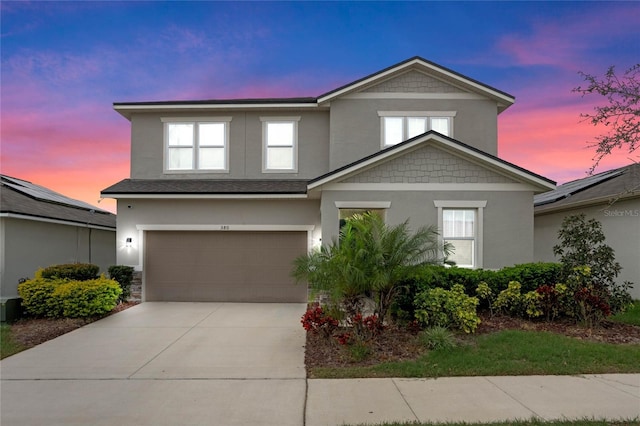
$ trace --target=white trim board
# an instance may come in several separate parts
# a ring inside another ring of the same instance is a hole
[[[532,185],[515,183],[336,183],[334,184],[329,184],[323,187],[323,191],[498,191],[502,192],[507,191],[535,191],[538,189]]]
[[[296,231],[300,232],[305,231],[312,231],[316,225],[267,225],[255,224],[251,225],[241,224],[137,224],[136,229],[143,231],[219,231],[223,232],[230,231]]]
[[[59,219],[52,219],[12,213],[0,213],[0,218],[7,218],[25,220],[29,220],[33,221],[57,224],[71,226],[83,228],[89,228],[108,231],[116,232],[116,228],[112,228],[104,226],[63,220]]]

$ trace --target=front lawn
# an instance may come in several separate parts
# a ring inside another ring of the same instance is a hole
[[[409,377],[421,377],[548,374],[555,375],[619,373],[640,373],[640,326],[619,322],[605,321],[599,328],[587,328],[570,321],[533,321],[498,315],[482,314],[482,321],[475,334],[456,333],[454,340],[457,345],[453,348],[430,350],[421,343],[419,335],[405,328],[391,328],[384,331],[376,341],[370,341],[370,355],[362,360],[356,359],[347,347],[308,331],[305,361],[309,378]]]
[[[616,322],[640,326],[640,300],[636,300],[633,305],[624,312],[615,315],[610,318],[611,320]]]
[[[5,358],[21,351],[25,349],[25,347],[19,343],[14,340],[11,330],[11,326],[7,324],[0,324],[0,360]]]
[[[640,373],[640,344],[623,345],[585,341],[544,331],[504,330],[498,332],[481,335],[470,335],[461,340],[456,348],[426,351],[416,359],[393,362],[384,362],[369,366],[319,367],[310,369],[309,376],[316,378],[404,377],[482,376],[515,375],[557,375],[623,373]]]

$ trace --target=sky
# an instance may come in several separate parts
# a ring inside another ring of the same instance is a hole
[[[23,179],[110,211],[117,211],[114,199],[99,200],[101,190],[129,176],[130,123],[112,109],[115,102],[316,96],[417,55],[515,96],[515,104],[498,116],[498,156],[508,161],[561,183],[585,177],[596,151],[587,146],[605,131],[579,117],[606,101],[596,95],[584,97],[571,90],[585,82],[578,71],[601,76],[612,64],[620,74],[640,61],[640,2],[401,2],[312,2],[114,1],[104,2],[0,1],[0,83],[0,173]],[[640,161],[640,155],[618,150],[601,162],[598,172]]]

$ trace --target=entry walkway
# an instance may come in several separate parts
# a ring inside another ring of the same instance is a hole
[[[390,421],[483,421],[538,417],[546,420],[562,418],[640,418],[640,375],[547,376],[408,379],[306,380],[304,366],[304,331],[300,324],[305,304],[148,303],[131,308],[1,361],[0,366],[0,422],[1,426],[46,425],[132,425],[147,426],[218,425],[251,425],[306,426],[375,423]]]

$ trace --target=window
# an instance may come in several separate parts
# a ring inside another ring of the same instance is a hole
[[[451,111],[431,112],[427,111],[403,112],[386,112],[382,111],[378,113],[381,118],[382,140],[382,146],[385,147],[394,145],[431,130],[433,130],[447,136],[452,136],[452,121],[456,113]]]
[[[228,171],[228,145],[229,123],[232,117],[218,117],[214,119],[199,119],[187,120],[166,118],[162,120],[165,124],[165,171]]]
[[[297,172],[297,124],[300,118],[298,117],[284,117],[280,118],[272,117],[260,117],[263,124],[263,171],[268,172]]]
[[[372,213],[376,214],[384,220],[385,219],[386,211],[391,206],[391,202],[385,201],[336,201],[335,204],[339,211],[339,230],[346,224],[346,220],[357,214]]]
[[[438,226],[441,232],[440,240],[444,243],[450,243],[453,247],[453,253],[449,256],[448,260],[454,261],[458,267],[475,268],[482,267],[482,228],[484,207],[486,207],[486,201],[435,201],[434,203],[438,210]]]
[[[454,251],[449,258],[459,266],[464,267],[474,267],[475,252],[476,228],[476,210],[466,209],[443,209],[443,226],[442,233],[444,241],[453,244]]]

